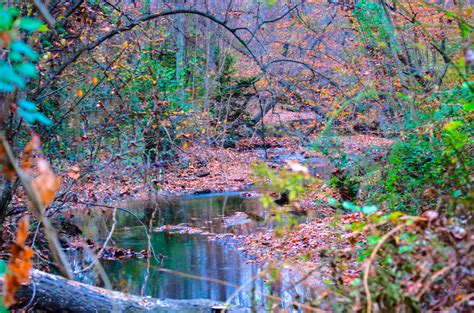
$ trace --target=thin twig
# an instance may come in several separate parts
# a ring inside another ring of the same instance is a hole
[[[88,266],[81,270],[73,272],[75,273],[75,274],[87,271],[93,267],[97,263],[104,252],[108,244],[111,239],[115,229],[116,225],[116,216],[117,208],[114,208],[113,215],[113,225],[112,223],[111,229],[108,235],[101,248],[97,254],[94,259]]]
[[[407,225],[403,223],[394,228],[384,235],[379,241],[375,247],[366,263],[364,271],[363,282],[364,290],[366,294],[367,302],[366,312],[371,313],[372,307],[372,302],[371,295],[368,283],[368,278],[370,269],[373,262],[376,256],[378,251],[387,240],[394,234]]]
[[[52,28],[53,28],[53,32],[55,27],[56,22],[54,18],[53,18],[44,4],[39,0],[34,0],[33,2],[38,9],[41,14]]]
[[[4,148],[6,157],[5,160],[14,170],[24,187],[27,195],[31,202],[31,210],[38,221],[42,222],[44,228],[44,232],[57,267],[60,273],[65,277],[69,279],[73,279],[72,271],[69,262],[68,262],[57,236],[56,232],[52,226],[49,220],[45,217],[43,213],[45,210],[44,206],[40,200],[40,196],[37,191],[33,186],[31,182],[31,178],[25,174],[21,168],[18,165],[8,142],[2,132],[0,134],[0,141]]]

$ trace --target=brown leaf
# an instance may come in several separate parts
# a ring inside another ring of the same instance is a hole
[[[429,222],[431,222],[435,220],[439,217],[439,213],[435,211],[431,210],[429,210],[422,213],[423,218],[424,217],[427,218]]]
[[[6,152],[4,147],[3,144],[0,144],[0,165],[3,165],[0,168],[1,172],[0,173],[1,176],[3,174],[7,179],[11,181],[15,178],[16,174],[13,168],[6,160]]]
[[[71,178],[75,180],[77,180],[80,176],[80,170],[79,166],[75,165],[71,167],[70,170],[67,175]]]

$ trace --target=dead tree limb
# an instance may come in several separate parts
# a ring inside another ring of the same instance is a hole
[[[224,312],[224,302],[205,299],[178,300],[174,299],[158,299],[129,295],[121,292],[108,290],[69,280],[59,276],[33,269],[30,274],[31,278],[29,284],[24,285],[16,292],[15,296],[17,303],[13,309],[21,309],[25,308],[58,312],[170,312]],[[240,307],[230,307],[226,312],[249,312],[248,309]],[[0,288],[3,288],[3,278],[0,278]]]

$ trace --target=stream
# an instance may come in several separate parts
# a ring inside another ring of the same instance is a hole
[[[236,193],[203,195],[179,197],[171,201],[136,201],[119,204],[136,215],[117,210],[115,230],[110,245],[139,252],[147,249],[148,238],[142,224],[138,221],[136,216],[146,225],[152,225],[151,244],[156,255],[163,255],[157,259],[151,258],[147,265],[147,258],[128,258],[100,261],[114,289],[138,295],[150,296],[156,298],[195,299],[208,299],[225,301],[232,297],[232,303],[254,308],[264,306],[268,308],[271,303],[265,297],[269,292],[280,297],[284,307],[289,307],[292,301],[301,301],[314,292],[308,287],[292,284],[299,278],[289,270],[282,271],[279,282],[270,284],[270,277],[260,277],[263,265],[250,262],[227,240],[217,240],[206,234],[226,234],[245,235],[266,227],[258,216],[266,216],[258,198],[245,198]],[[113,221],[113,210],[109,209],[103,210],[103,214],[97,214],[101,209],[93,208],[91,212],[75,213],[74,222],[83,232],[83,236],[99,243],[105,241]],[[74,269],[85,268],[93,259],[93,255],[76,250],[69,253]],[[98,274],[93,270],[82,273],[78,273],[76,279],[89,284],[102,286]],[[234,295],[236,286],[246,284],[242,291]],[[180,225],[176,229],[167,225]],[[252,213],[248,215],[243,212]]]

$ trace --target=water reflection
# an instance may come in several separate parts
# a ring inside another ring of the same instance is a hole
[[[214,300],[225,301],[234,294],[236,287],[246,283],[246,288],[233,299],[233,303],[255,307],[257,303],[268,305],[267,301],[262,301],[262,294],[268,293],[269,285],[259,275],[262,269],[257,265],[247,263],[243,256],[230,247],[201,235],[188,235],[154,231],[151,235],[151,243],[156,253],[165,256],[159,263],[152,258],[148,267],[147,259],[102,260],[102,263],[115,289],[138,295],[142,294],[158,298],[193,299],[205,298]],[[237,195],[214,195],[178,199],[171,201],[139,201],[125,204],[144,224],[155,226],[185,224],[194,227],[198,227],[207,232],[220,234],[224,233],[247,234],[263,226],[260,219],[250,218],[241,223],[224,223],[224,217],[240,216],[238,212],[250,212],[252,216],[266,216],[257,198],[242,198]],[[141,223],[128,213],[118,211],[117,222],[112,244],[118,247],[139,251],[147,249],[147,236]],[[110,228],[112,209],[99,214],[76,214],[75,220],[86,236],[94,238],[98,242],[103,242]],[[297,297],[307,297],[310,289],[303,287],[290,291],[286,290],[295,279],[291,272],[285,272],[286,278],[272,286],[288,305]],[[95,272],[78,274],[78,279],[84,282],[97,285],[98,281]],[[76,255],[73,264],[78,267],[83,266],[84,259]],[[185,275],[161,271],[161,269],[185,273]],[[202,277],[226,282],[222,283],[197,278]]]

